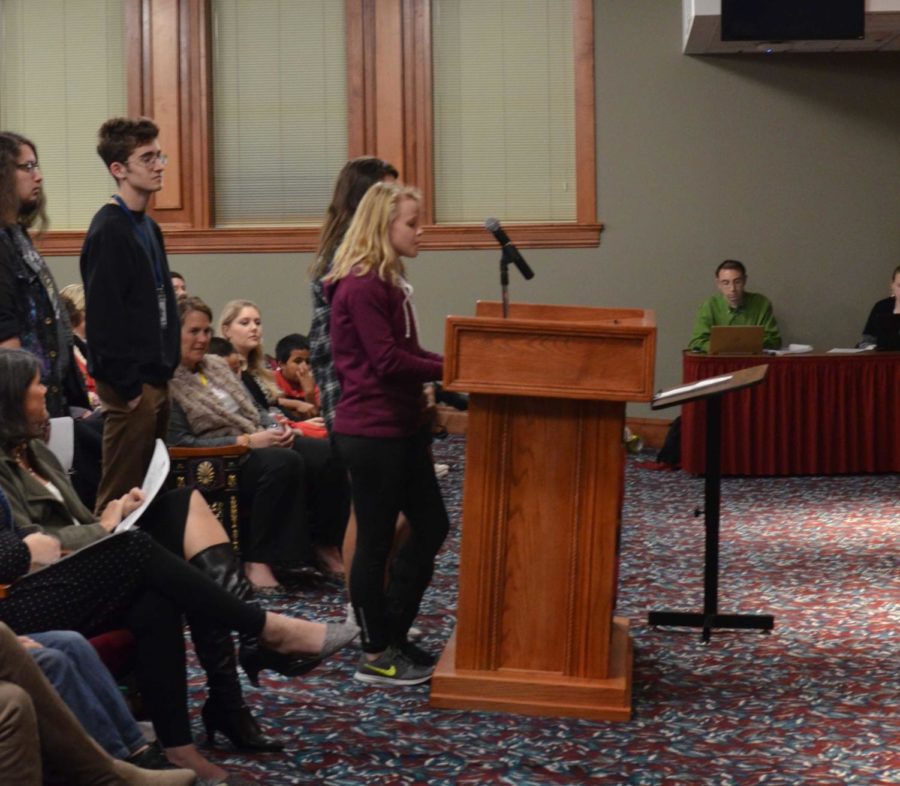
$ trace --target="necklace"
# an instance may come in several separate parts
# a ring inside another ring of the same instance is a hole
[[[36,474],[32,466],[28,457],[27,445],[23,444],[11,449],[10,454],[19,466],[20,466],[32,475]]]

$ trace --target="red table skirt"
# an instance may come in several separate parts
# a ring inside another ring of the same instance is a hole
[[[727,394],[722,399],[722,473],[728,475],[784,475],[900,472],[900,353],[869,353],[849,355],[739,356],[712,356],[684,353],[683,378],[686,383],[765,363],[770,367],[765,381],[758,386]],[[685,404],[682,415],[682,466],[690,473],[703,474],[705,467],[705,402]]]

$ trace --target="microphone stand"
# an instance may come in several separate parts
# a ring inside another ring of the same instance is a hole
[[[504,245],[500,262],[500,278],[502,298],[502,315],[505,320],[509,315],[509,297],[508,293],[509,277],[508,273],[510,261],[509,253]]]

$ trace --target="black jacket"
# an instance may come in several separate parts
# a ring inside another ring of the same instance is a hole
[[[42,368],[42,381],[47,387],[46,404],[51,417],[69,416],[69,407],[90,408],[85,385],[74,359],[72,345],[61,346],[57,319],[65,319],[64,307],[60,301],[55,282],[47,270],[48,281],[46,285],[22,257],[11,236],[12,229],[4,228],[0,230],[0,341],[18,337],[22,347],[39,357]]]
[[[165,327],[161,323],[153,261],[139,239],[130,218],[118,204],[110,203],[101,208],[93,219],[85,239],[80,260],[81,273],[85,288],[89,371],[94,378],[108,384],[126,401],[138,396],[144,383],[165,384],[172,376],[180,357],[180,324],[161,232],[158,226],[149,216],[133,213],[137,221],[146,223],[151,241],[158,244],[166,318]]]

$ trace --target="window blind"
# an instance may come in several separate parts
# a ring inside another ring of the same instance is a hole
[[[213,0],[214,56],[213,60],[215,196],[215,222],[217,226],[287,225],[319,223],[328,204],[336,175],[347,158],[347,107],[344,3],[336,0]]]
[[[0,0],[0,128],[30,137],[37,144],[47,198],[47,209],[52,229],[86,229],[91,217],[115,190],[115,184],[96,152],[96,133],[107,118],[126,114],[126,76],[124,64],[124,18],[121,0]]]
[[[574,221],[576,217],[574,102],[573,8],[571,0],[432,0],[434,178],[436,219],[440,223],[475,222],[494,215],[506,221]]]

